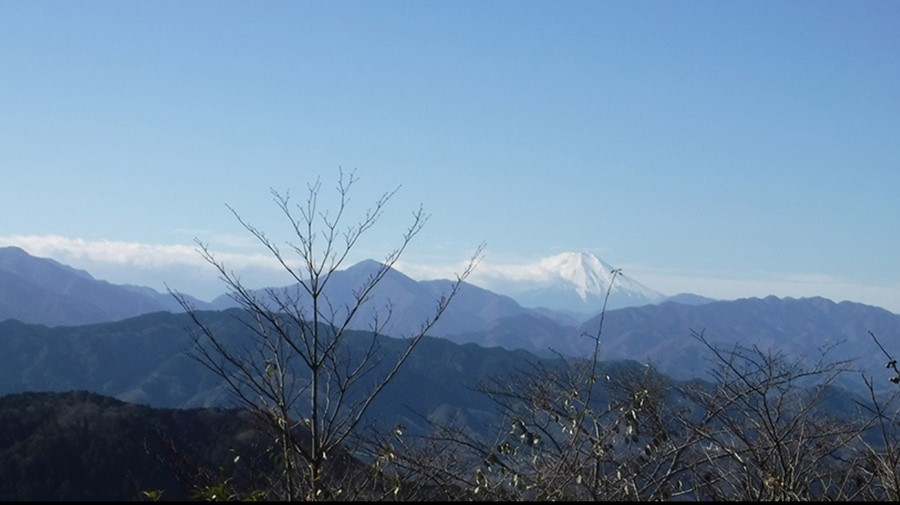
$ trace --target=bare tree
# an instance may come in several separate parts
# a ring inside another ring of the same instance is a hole
[[[608,463],[615,461],[610,450],[617,444],[615,432],[619,431],[618,440],[630,439],[632,433],[612,427],[616,419],[623,420],[629,413],[624,405],[633,399],[628,395],[604,405],[598,396],[599,348],[602,324],[602,317],[597,334],[584,336],[594,339],[595,351],[589,359],[571,359],[561,356],[553,362],[536,362],[509,376],[497,376],[480,390],[492,399],[506,422],[493,439],[485,440],[454,427],[434,425],[434,432],[415,441],[383,439],[377,461],[400,477],[399,483],[405,496],[463,499],[530,500],[551,500],[614,497],[612,493],[600,492],[598,484],[609,470]]]
[[[509,421],[507,436],[493,445],[458,444],[458,448],[471,447],[470,480],[458,479],[460,486],[496,499],[557,500],[664,500],[671,499],[764,500],[857,499],[869,497],[870,485],[884,478],[862,473],[860,436],[875,422],[872,414],[843,419],[829,414],[830,383],[849,370],[847,361],[828,362],[826,350],[818,361],[811,364],[754,348],[717,349],[700,333],[692,333],[711,353],[713,380],[675,383],[648,366],[639,369],[601,364],[596,354],[586,359],[560,358],[558,365],[538,364],[516,376],[499,378],[485,388]],[[884,474],[892,459],[871,457]]]
[[[877,499],[894,496],[897,454],[873,450],[861,439],[880,417],[861,408],[853,417],[831,415],[832,383],[852,369],[849,361],[829,361],[827,348],[813,363],[757,348],[720,348],[710,343],[701,332],[690,332],[709,351],[711,380],[676,382],[656,372],[654,367],[600,362],[603,320],[601,316],[592,354],[584,358],[567,357],[531,363],[515,374],[497,377],[482,387],[506,420],[496,439],[483,440],[443,425],[417,443],[385,437],[376,461],[394,473],[401,496],[499,500],[647,500],[692,499],[744,500]],[[883,430],[892,429],[893,423],[884,417]]]
[[[481,257],[481,245],[446,293],[437,301],[433,312],[413,334],[405,335],[399,352],[389,352],[382,334],[391,315],[390,306],[373,317],[364,333],[354,330],[369,312],[362,310],[428,219],[421,207],[414,213],[396,248],[387,254],[377,270],[354,289],[351,301],[340,302],[329,297],[329,286],[361,238],[378,222],[386,205],[397,190],[384,193],[356,224],[346,225],[349,195],[357,177],[341,172],[337,186],[338,204],[333,212],[320,210],[321,182],[309,185],[306,201],[294,205],[289,195],[272,191],[273,199],[292,233],[293,240],[279,245],[258,228],[245,221],[234,208],[228,207],[243,227],[267,250],[283,269],[292,284],[288,287],[251,290],[204,243],[197,241],[201,256],[217,269],[231,296],[243,310],[235,315],[244,331],[239,339],[229,337],[206,322],[183,295],[175,294],[195,323],[195,358],[224,380],[238,404],[253,411],[274,437],[280,473],[268,482],[267,497],[279,499],[333,499],[349,495],[353,483],[346,479],[356,461],[345,451],[373,401],[393,379],[424,336],[435,325]]]
[[[830,387],[839,376],[852,370],[849,361],[827,361],[828,349],[813,363],[757,348],[747,348],[737,345],[727,349],[712,345],[700,331],[691,334],[711,352],[712,384],[694,384],[681,388],[693,407],[678,419],[687,431],[686,443],[691,449],[684,476],[696,497],[721,500],[842,500],[859,498],[860,484],[849,478],[855,465],[859,438],[872,424],[874,418],[869,415],[842,417],[833,415],[827,402],[834,389]]]
[[[206,322],[184,297],[176,294],[195,324],[195,358],[223,379],[239,404],[249,409],[272,436],[278,472],[270,476],[262,495],[269,499],[508,500],[629,500],[714,499],[721,500],[898,499],[900,487],[896,416],[890,402],[877,398],[870,380],[871,404],[860,402],[858,415],[851,419],[829,416],[830,385],[851,369],[848,361],[828,362],[826,349],[813,364],[754,347],[716,347],[700,332],[690,332],[709,352],[711,381],[674,382],[647,366],[639,369],[600,362],[605,302],[588,356],[530,363],[517,374],[496,378],[482,387],[506,421],[489,440],[456,427],[433,424],[429,434],[405,434],[402,426],[360,436],[368,410],[450,304],[479,259],[481,246],[418,329],[405,336],[399,347],[382,336],[391,318],[391,309],[368,312],[374,293],[428,219],[420,207],[396,247],[347,302],[334,299],[329,288],[352,250],[377,221],[396,190],[383,194],[355,225],[345,226],[348,196],[356,177],[341,174],[337,187],[338,202],[334,214],[319,211],[320,183],[309,185],[307,199],[299,205],[273,190],[273,199],[297,241],[277,244],[231,209],[240,224],[272,255],[293,283],[288,287],[251,291],[199,240],[200,255],[215,267],[242,311],[234,313],[243,333],[236,335]],[[900,382],[897,364],[875,338],[894,374],[891,381]],[[359,332],[360,319],[368,320],[368,330]]]
[[[868,402],[858,404],[872,414],[876,420],[871,435],[863,439],[863,449],[854,476],[858,480],[866,484],[862,498],[869,500],[885,500],[896,501],[900,500],[900,411],[898,407],[900,392],[894,391],[879,395],[873,379],[863,376],[868,395]],[[892,373],[888,379],[895,384],[900,383],[900,370],[895,359],[882,344],[873,331],[868,332],[887,360],[885,366]]]

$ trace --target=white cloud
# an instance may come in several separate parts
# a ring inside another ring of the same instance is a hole
[[[505,281],[543,281],[553,278],[556,274],[541,260],[525,263],[501,263],[481,260],[467,281],[478,286],[487,287]],[[462,272],[466,265],[466,261],[450,264],[433,264],[429,265],[403,261],[397,263],[396,269],[417,280],[442,279],[453,279],[457,273]]]
[[[79,238],[72,238],[55,235],[32,236],[17,235],[13,236],[0,236],[0,246],[17,246],[38,257],[80,259],[126,266],[149,268],[178,264],[200,267],[209,265],[200,254],[195,245],[166,245],[104,240],[91,241]],[[252,267],[277,269],[278,265],[271,257],[263,254],[227,253],[217,253],[215,257],[234,268],[243,268]]]
[[[211,298],[223,293],[225,289],[215,268],[204,259],[195,245],[175,244],[151,244],[105,240],[90,240],[52,235],[15,235],[11,236],[0,236],[0,246],[16,246],[37,257],[51,258],[66,265],[85,270],[96,278],[119,284],[132,284],[148,286],[160,290],[165,290],[167,286],[203,298]],[[260,253],[218,252],[213,248],[215,258],[240,276],[251,287],[261,287],[286,283],[282,267],[269,255]]]

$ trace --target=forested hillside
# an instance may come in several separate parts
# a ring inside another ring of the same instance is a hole
[[[167,499],[189,499],[209,486],[219,485],[227,478],[233,478],[235,486],[245,481],[251,471],[269,470],[273,465],[263,457],[266,445],[247,412],[217,409],[153,409],[86,392],[24,393],[0,397],[0,501],[119,501],[148,499],[144,492],[162,492],[161,497]]]

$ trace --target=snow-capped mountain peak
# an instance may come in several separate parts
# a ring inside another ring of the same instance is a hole
[[[540,263],[546,270],[555,274],[561,280],[571,284],[582,299],[586,299],[591,294],[605,294],[613,277],[613,268],[592,254],[586,253],[567,252],[542,259]]]
[[[589,314],[597,313],[602,307],[607,291],[612,285],[608,308],[614,308],[655,303],[665,298],[662,294],[639,283],[623,273],[613,280],[614,268],[593,254],[582,252],[565,252],[541,259],[531,264],[497,266],[482,285],[496,292],[510,296],[524,306],[539,307]]]

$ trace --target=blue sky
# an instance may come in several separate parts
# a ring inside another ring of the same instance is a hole
[[[329,198],[339,168],[356,171],[359,181],[352,196],[356,211],[396,186],[402,187],[354,259],[381,258],[392,247],[420,202],[431,217],[402,263],[413,276],[449,274],[484,240],[486,270],[500,264],[523,264],[563,251],[590,251],[644,284],[668,294],[689,291],[720,298],[817,295],[865,302],[900,311],[900,34],[900,2],[527,2],[442,2],[0,1],[0,214],[0,241],[83,268],[110,281],[162,286],[162,282],[207,297],[217,290],[214,277],[193,273],[192,238],[199,237],[243,267],[259,259],[225,203],[274,236],[287,231],[270,199],[270,187],[300,196],[320,176]]]

